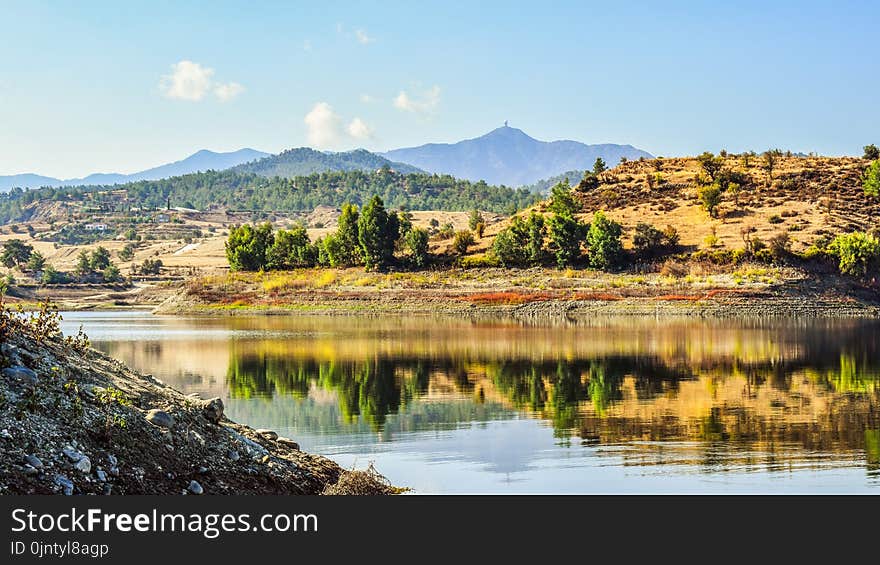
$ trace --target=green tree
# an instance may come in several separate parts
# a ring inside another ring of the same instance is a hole
[[[762,168],[767,172],[769,181],[772,183],[773,179],[773,174],[777,164],[777,159],[781,152],[778,150],[767,150],[763,155],[763,161]]]
[[[860,232],[837,235],[829,246],[828,251],[839,259],[839,269],[841,273],[856,276],[863,276],[877,269],[878,261],[880,261],[880,239],[872,235]]]
[[[357,206],[346,202],[342,207],[340,216],[338,220],[338,225],[336,233],[336,241],[332,243],[331,247],[335,249],[336,266],[351,266],[361,264],[363,260],[363,252],[359,237],[359,212]]]
[[[621,235],[622,231],[620,224],[607,218],[603,212],[597,211],[589,226],[586,236],[586,242],[589,249],[589,260],[592,267],[599,269],[608,269],[618,262],[622,253]]]
[[[594,163],[592,171],[594,175],[598,175],[602,173],[607,170],[607,166],[605,161],[601,157],[597,157]]]
[[[453,240],[452,248],[458,255],[465,255],[469,247],[475,243],[475,240],[471,231],[467,230],[463,230],[455,233]]]
[[[470,213],[468,226],[471,231],[476,231],[478,224],[482,223],[485,224],[484,218],[481,212],[477,209],[473,209]]]
[[[722,192],[720,186],[716,183],[714,183],[709,185],[701,187],[699,190],[698,195],[702,205],[708,212],[712,218],[716,218],[717,208],[722,199]]]
[[[104,281],[109,283],[120,282],[124,279],[123,278],[117,266],[111,263],[104,269],[102,274]]]
[[[37,251],[33,251],[26,265],[27,270],[33,272],[37,272],[42,271],[45,265],[45,259],[43,255]]]
[[[526,265],[529,260],[528,246],[529,238],[529,230],[526,222],[519,216],[515,216],[508,227],[501,231],[497,234],[492,246],[492,252],[505,267],[522,266]]]
[[[865,159],[874,161],[880,159],[880,148],[873,144],[868,145],[864,146],[864,153],[863,158]]]
[[[573,194],[567,178],[552,187],[550,196],[551,200],[549,207],[550,211],[559,214],[573,216],[578,212],[580,208]]]
[[[429,243],[429,236],[427,231],[421,228],[414,227],[407,232],[404,241],[409,254],[410,260],[416,267],[422,267],[427,263]]]
[[[67,282],[67,276],[63,273],[57,270],[50,265],[45,267],[42,273],[41,280],[42,284],[62,284]]]
[[[705,174],[714,182],[724,165],[724,158],[720,156],[716,156],[710,152],[705,152],[697,157],[697,160]]]
[[[3,253],[0,256],[0,263],[9,268],[16,267],[27,263],[33,252],[33,247],[20,240],[12,239],[4,243]]]
[[[231,229],[225,245],[226,256],[232,271],[256,271],[266,268],[267,261],[266,257],[267,251],[274,242],[272,225],[267,222],[256,227],[246,224]]]
[[[74,272],[79,277],[85,277],[91,275],[93,272],[90,254],[86,249],[82,249],[77,256],[77,263]]]
[[[389,216],[384,207],[384,203],[380,197],[375,194],[364,207],[358,220],[358,233],[365,264],[368,269],[380,269],[386,267],[392,262],[395,243],[398,236],[398,225],[396,214]]]
[[[117,254],[118,258],[122,261],[128,261],[132,260],[134,256],[135,246],[131,243],[127,243]]]
[[[111,261],[111,256],[108,250],[102,246],[98,246],[92,253],[89,260],[92,271],[102,271],[110,265]]]
[[[279,230],[275,233],[273,242],[266,253],[266,265],[267,269],[282,270],[313,266],[317,259],[317,250],[310,242],[305,226],[295,226],[289,230]]]
[[[880,196],[880,159],[879,159],[872,162],[867,168],[863,176],[863,188],[866,195],[877,197]]]
[[[544,239],[546,234],[545,219],[543,215],[532,212],[527,223],[528,231],[528,258],[530,263],[534,265],[542,262],[544,258]]]
[[[562,268],[570,265],[577,261],[581,254],[581,246],[585,235],[586,227],[571,215],[565,214],[555,214],[549,220],[549,235],[554,247],[554,253],[558,267]]]

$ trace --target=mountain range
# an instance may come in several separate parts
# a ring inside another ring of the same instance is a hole
[[[601,157],[610,167],[616,165],[623,156],[628,159],[651,158],[650,154],[631,145],[605,144],[589,145],[575,141],[565,140],[547,142],[534,139],[521,130],[505,125],[482,136],[450,144],[433,143],[414,147],[393,150],[380,154],[388,159],[407,163],[433,173],[446,173],[457,177],[475,181],[483,180],[490,184],[502,184],[514,187],[531,184],[543,179],[568,171],[591,169],[597,157]]]
[[[221,170],[269,156],[270,154],[248,148],[244,148],[233,152],[215,152],[207,150],[201,150],[184,159],[131,174],[105,173],[95,173],[85,177],[64,180],[35,174],[24,174],[0,176],[0,191],[6,191],[14,187],[29,188],[48,186],[110,185],[143,180],[155,180],[207,170]]]
[[[14,187],[29,188],[45,186],[107,185],[146,180],[155,180],[202,171],[231,169],[269,177],[292,177],[332,171],[373,170],[386,166],[401,173],[422,172],[445,174],[471,181],[485,181],[490,184],[517,187],[528,185],[568,172],[590,169],[599,156],[610,166],[614,166],[624,157],[628,159],[651,158],[651,154],[630,145],[604,144],[591,145],[569,140],[547,142],[534,139],[521,130],[506,125],[482,136],[450,144],[434,143],[408,148],[397,149],[378,154],[362,149],[344,152],[325,152],[305,147],[290,149],[274,155],[247,148],[225,154],[202,150],[182,160],[132,174],[93,174],[83,178],[63,180],[34,174],[0,176],[0,192]]]

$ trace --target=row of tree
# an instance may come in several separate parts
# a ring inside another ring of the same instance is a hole
[[[413,226],[409,216],[403,212],[387,211],[381,198],[374,195],[361,210],[351,203],[343,204],[336,231],[312,243],[304,226],[295,226],[290,229],[274,230],[270,222],[254,226],[247,224],[232,228],[226,243],[226,254],[231,269],[244,271],[281,270],[319,265],[333,267],[364,265],[369,269],[384,269],[395,261],[395,249],[406,249],[408,261],[419,268],[426,263],[428,254],[428,234],[426,230]]]

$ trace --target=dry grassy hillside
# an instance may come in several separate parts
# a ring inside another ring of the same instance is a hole
[[[744,230],[764,240],[784,231],[789,232],[794,252],[803,249],[820,236],[855,231],[870,231],[876,228],[880,210],[880,199],[867,197],[863,191],[861,177],[869,162],[863,159],[848,157],[778,157],[771,180],[761,155],[744,159],[740,156],[728,156],[723,159],[723,169],[742,174],[748,181],[737,194],[724,193],[715,219],[711,217],[699,202],[697,177],[703,173],[697,158],[662,158],[624,163],[599,175],[598,185],[594,187],[577,186],[575,190],[583,205],[584,219],[588,220],[597,209],[624,225],[624,236],[631,236],[633,227],[641,221],[662,228],[670,225],[678,229],[681,244],[690,249],[707,247],[706,239],[714,231],[717,247],[742,248]],[[547,207],[545,203],[535,208],[542,211]]]

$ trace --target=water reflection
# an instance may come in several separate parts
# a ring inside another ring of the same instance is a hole
[[[782,473],[792,486],[820,471],[834,490],[878,486],[880,477],[880,326],[866,321],[730,322],[719,321],[601,320],[551,327],[501,321],[483,322],[440,319],[272,318],[183,319],[143,317],[126,320],[78,315],[66,319],[73,328],[82,321],[98,347],[183,389],[225,397],[231,416],[256,426],[281,429],[308,447],[342,459],[368,455],[405,474],[415,456],[440,468],[465,461],[470,467],[443,471],[447,479],[475,466],[506,477],[486,484],[483,475],[469,478],[477,491],[495,490],[498,483],[525,481],[532,493],[553,485],[583,493],[601,487],[602,466],[631,470],[674,489],[693,486],[676,480],[696,473],[711,478],[747,473],[768,479]],[[639,481],[617,475],[616,490]],[[862,479],[835,475],[861,468]],[[574,474],[590,469],[589,479]]]

